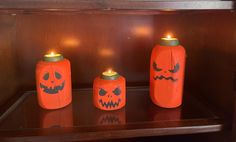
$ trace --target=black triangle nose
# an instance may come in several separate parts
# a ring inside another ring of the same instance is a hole
[[[51,81],[51,83],[54,83],[54,81]]]

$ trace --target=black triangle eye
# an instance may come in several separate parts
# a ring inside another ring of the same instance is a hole
[[[103,90],[105,89],[100,88],[99,93],[100,96],[102,96],[106,95],[107,91]]]
[[[61,74],[57,72],[55,72],[55,76],[57,79],[61,79]]]
[[[176,65],[175,65],[173,70],[169,70],[169,72],[174,73],[176,73],[179,69],[180,67],[178,62]]]
[[[46,73],[43,77],[44,80],[48,80],[49,78],[49,73]]]
[[[157,65],[154,61],[153,64],[153,69],[156,71],[161,71],[162,69],[160,67],[159,69]]]
[[[117,96],[118,96],[122,93],[121,92],[120,88],[117,88],[113,90],[113,93]]]

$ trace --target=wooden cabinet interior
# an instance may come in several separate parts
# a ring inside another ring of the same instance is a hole
[[[187,52],[187,62],[185,80],[185,88],[195,96],[210,104],[214,109],[218,111],[229,119],[233,117],[234,101],[233,78],[235,70],[236,50],[236,13],[233,11],[176,11],[159,13],[157,12],[151,14],[143,12],[141,14],[111,13],[107,12],[97,13],[58,12],[36,13],[32,12],[24,13],[20,12],[12,13],[8,11],[0,14],[0,61],[1,69],[0,88],[1,92],[0,99],[0,103],[2,106],[20,92],[30,90],[35,90],[35,63],[42,58],[43,54],[52,49],[61,53],[71,61],[72,67],[72,72],[73,88],[88,88],[92,87],[92,82],[94,78],[103,71],[110,67],[116,70],[126,77],[128,86],[147,86],[149,78],[149,62],[151,51],[154,46],[162,36],[169,32],[173,33],[185,47]]]

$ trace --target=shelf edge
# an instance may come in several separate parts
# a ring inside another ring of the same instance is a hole
[[[91,10],[101,10],[105,11],[116,10],[162,10],[166,11],[173,10],[221,10],[232,9],[236,8],[234,6],[235,2],[233,0],[227,1],[178,1],[180,2],[174,1],[143,1],[121,0],[86,0],[88,1],[80,0],[79,1],[73,0],[69,1],[59,0],[50,1],[46,0],[45,1],[39,0],[4,0],[0,1],[0,10],[23,10],[32,11],[36,10],[51,11],[68,11]]]

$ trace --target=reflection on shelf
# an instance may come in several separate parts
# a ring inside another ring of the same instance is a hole
[[[121,108],[123,109],[112,111],[107,111],[97,110],[95,113],[95,121],[97,125],[111,125],[122,124],[126,124],[126,113],[125,108]]]
[[[181,116],[182,108],[180,107],[168,109],[169,108],[162,108],[152,105],[150,105],[149,110],[150,116],[152,116],[153,121],[176,121],[181,119]]]
[[[40,124],[41,128],[48,128],[65,127],[72,127],[73,125],[73,115],[72,104],[69,105],[63,108],[55,110],[50,110],[40,109]]]
[[[107,136],[107,131],[114,131],[119,130],[125,132],[118,138],[125,138],[124,133],[130,136],[150,136],[150,134],[157,136],[162,135],[189,134],[204,132],[212,132],[221,131],[223,126],[221,118],[216,115],[207,107],[198,100],[191,96],[191,94],[185,91],[185,96],[182,106],[170,109],[162,108],[155,105],[151,102],[148,89],[144,88],[127,88],[127,103],[125,107],[119,110],[111,111],[103,111],[96,108],[91,101],[92,99],[92,89],[77,90],[73,90],[73,101],[71,105],[57,110],[44,110],[38,105],[36,93],[25,93],[21,103],[16,104],[9,114],[0,122],[0,131],[11,131],[13,130],[20,134],[23,130],[27,130],[29,133],[39,131],[35,133],[42,135],[63,133],[61,132],[67,132],[71,134],[79,135],[78,140],[85,139],[91,140],[92,139],[96,140],[103,136]],[[111,138],[117,138],[117,132],[109,136]]]

